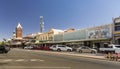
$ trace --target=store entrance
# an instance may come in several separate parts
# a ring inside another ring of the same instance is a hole
[[[90,43],[92,42],[88,41],[85,41],[84,44],[84,46],[86,46],[90,47]]]
[[[101,48],[100,47],[100,43],[94,43],[97,49]]]

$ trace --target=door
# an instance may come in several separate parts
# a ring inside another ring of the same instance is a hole
[[[88,51],[86,47],[82,47],[81,50],[82,48],[82,52],[88,53],[86,52]]]
[[[89,53],[91,52],[91,49],[88,47],[86,47],[86,52]]]
[[[52,48],[52,50],[57,50],[56,46],[54,45]]]
[[[66,51],[67,50],[66,46],[62,45],[61,48],[62,51]]]

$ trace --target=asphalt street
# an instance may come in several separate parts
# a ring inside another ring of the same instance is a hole
[[[11,49],[11,51],[9,53],[5,54],[0,54],[0,69],[120,69],[120,62],[111,61],[96,59],[91,58],[87,58],[76,56],[72,56],[64,55],[49,53],[50,54],[46,53],[37,51],[39,52],[37,52],[33,50],[33,51],[26,50],[20,49]]]

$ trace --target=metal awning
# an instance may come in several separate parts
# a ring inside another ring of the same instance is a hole
[[[72,42],[76,42],[89,41],[96,41],[101,40],[99,41],[106,40],[110,40],[112,38],[101,38],[97,39],[87,39],[75,40],[71,40],[61,41],[57,41],[45,42],[43,43],[59,43]]]

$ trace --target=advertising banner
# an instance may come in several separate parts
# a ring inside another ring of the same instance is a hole
[[[99,27],[90,28],[86,30],[87,34],[87,39],[88,39],[95,38],[93,39],[102,38],[111,38],[112,36],[112,27],[110,23],[109,25],[97,26]]]

